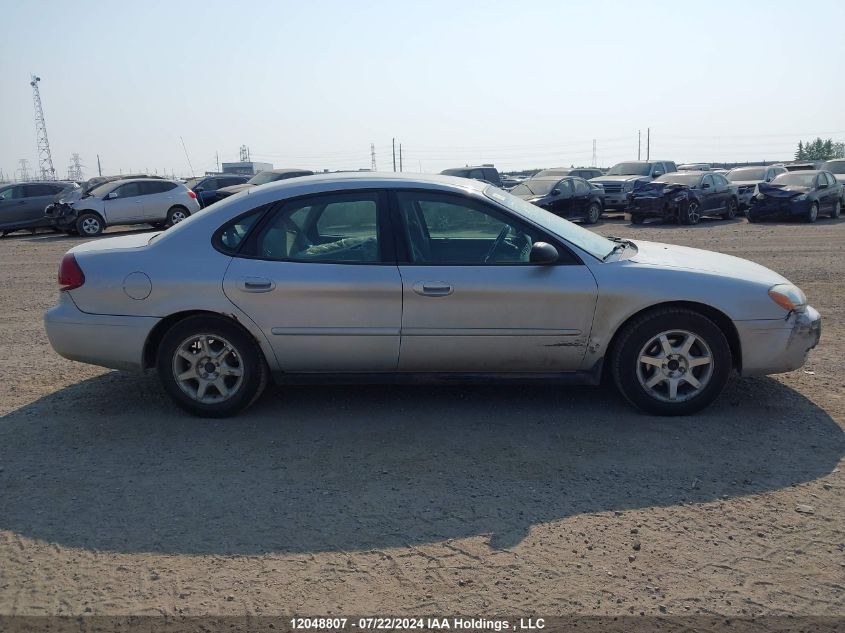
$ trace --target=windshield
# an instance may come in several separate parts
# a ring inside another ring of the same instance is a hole
[[[249,179],[248,183],[255,185],[260,185],[275,181],[280,177],[280,174],[270,171],[265,171],[258,174]]]
[[[511,192],[514,195],[545,195],[549,193],[560,180],[556,179],[530,179],[516,186]]]
[[[606,175],[629,175],[646,176],[650,174],[651,167],[649,163],[635,162],[624,162],[613,166]]]
[[[730,171],[726,176],[728,180],[733,182],[742,181],[763,181],[765,178],[766,168],[748,167],[750,168],[738,168]]]
[[[692,187],[696,187],[701,177],[699,174],[690,174],[674,173],[672,174],[666,174],[655,179],[655,182],[660,182],[680,184],[686,185]]]
[[[540,226],[589,253],[597,258],[602,259],[612,252],[616,243],[544,210],[537,206],[493,186],[489,186],[484,189],[484,193],[487,197],[530,221]]]
[[[822,165],[822,169],[829,171],[835,174],[845,174],[845,160],[835,160],[831,161],[827,161]]]
[[[778,176],[771,182],[775,184],[792,185],[804,187],[812,187],[816,176],[816,174],[812,172],[790,172]]]
[[[94,197],[101,198],[108,193],[111,189],[115,187],[115,182],[111,181],[100,185],[89,191],[89,195]]]

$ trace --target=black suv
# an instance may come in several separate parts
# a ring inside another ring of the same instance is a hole
[[[496,168],[492,165],[483,165],[479,166],[469,166],[461,168],[455,168],[447,169],[441,172],[442,175],[447,175],[473,179],[487,182],[498,187],[502,187],[502,183],[500,175]]]

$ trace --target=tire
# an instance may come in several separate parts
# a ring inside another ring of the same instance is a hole
[[[728,205],[726,211],[722,214],[722,218],[726,220],[731,220],[735,218],[737,213],[738,205],[736,198],[732,198],[728,201]]]
[[[830,214],[830,217],[834,219],[839,218],[841,213],[841,201],[837,200],[835,204],[833,209]]]
[[[679,216],[680,223],[684,225],[695,225],[700,221],[701,215],[701,208],[700,204],[697,200],[691,199],[680,209]]]
[[[748,211],[747,209],[745,216],[749,223],[755,223],[759,222],[759,218],[752,214],[749,209]]]
[[[167,213],[166,220],[166,226],[172,226],[187,218],[190,214],[184,207],[178,206],[174,206],[169,209]]]
[[[585,224],[595,224],[600,218],[602,214],[602,209],[600,205],[596,202],[592,202],[589,206],[586,213],[585,218]]]
[[[813,202],[807,215],[805,219],[806,223],[815,223],[818,218],[819,206],[817,202]]]
[[[168,227],[167,226],[166,222],[154,222],[149,224],[154,228],[158,230],[163,230]]]
[[[252,337],[240,327],[221,317],[201,315],[180,320],[166,332],[158,348],[157,369],[164,388],[176,403],[191,414],[202,417],[221,418],[235,415],[249,406],[260,396],[267,384],[269,372],[261,349]],[[193,362],[179,353],[181,352],[197,357]],[[177,376],[193,373],[180,381]]]
[[[78,217],[75,224],[75,229],[80,236],[87,237],[92,237],[100,235],[105,228],[104,223],[101,217],[95,213],[85,212]]]
[[[644,222],[645,218],[643,215],[635,214],[631,214],[631,223],[637,225],[642,225]]]
[[[722,391],[730,375],[733,366],[731,351],[725,335],[715,323],[699,313],[685,308],[663,308],[650,311],[636,318],[624,327],[611,353],[611,371],[618,390],[631,404],[648,413],[666,416],[686,415],[697,412],[711,403]],[[693,341],[689,350],[684,352],[684,344],[691,335]],[[670,354],[666,354],[667,347],[660,341],[663,335],[671,348]],[[688,380],[690,375],[698,383],[698,387]],[[672,382],[676,391],[672,399]],[[641,362],[647,356],[651,362]]]

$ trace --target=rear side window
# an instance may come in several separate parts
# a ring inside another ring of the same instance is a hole
[[[177,187],[176,183],[165,181],[148,181],[140,183],[143,195],[162,193],[173,190]]]
[[[229,255],[235,255],[257,221],[264,212],[266,207],[261,207],[237,218],[220,228],[216,233],[214,239],[214,244],[217,249]]]
[[[582,195],[590,193],[590,187],[587,182],[579,178],[580,179],[574,179],[575,189],[575,193],[578,195]]]

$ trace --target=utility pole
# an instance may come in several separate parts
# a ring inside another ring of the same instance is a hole
[[[20,179],[25,181],[30,179],[28,160],[26,159],[20,159],[18,162],[19,165],[18,172]]]
[[[392,139],[393,160],[393,171],[396,172],[396,153],[395,142],[395,138]]]
[[[593,139],[592,144],[592,161],[590,165],[590,166],[594,166],[593,167],[597,165],[596,144],[596,139]]]
[[[638,160],[641,160],[641,130],[638,130]]]
[[[216,162],[217,168],[217,172],[220,173],[219,152],[215,152]]]
[[[651,127],[647,128],[647,156],[646,160],[650,160],[650,128]]]
[[[373,143],[371,143],[371,168],[372,172],[377,170],[376,163],[376,157],[375,148]]]
[[[188,153],[186,146],[182,137],[180,135],[180,140],[182,143],[183,147],[190,170],[192,178],[195,175],[194,172]]]
[[[34,107],[40,177],[44,180],[55,180],[56,176],[55,169],[53,165],[47,134],[46,125],[38,84],[41,78],[31,74],[31,79],[30,83],[33,93],[33,103]]]
[[[400,142],[399,149],[399,171],[402,172],[403,170],[402,149],[402,145]]]
[[[102,170],[100,160],[100,158],[98,154],[97,155],[97,156],[98,175],[101,176],[102,176]]]

